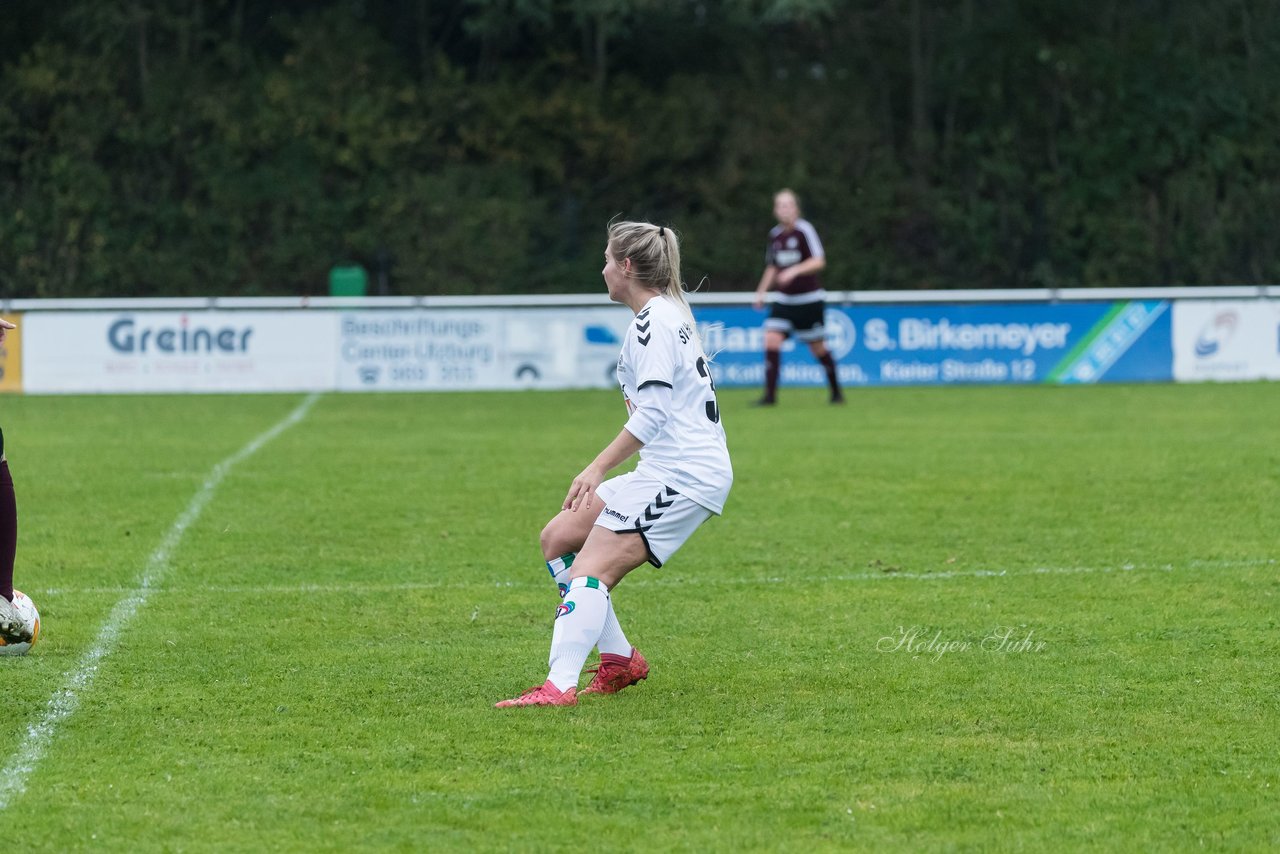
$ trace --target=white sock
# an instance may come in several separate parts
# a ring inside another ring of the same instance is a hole
[[[609,598],[605,587],[594,577],[582,576],[572,580],[568,591],[558,610],[555,622],[549,660],[549,680],[561,691],[577,686],[582,669],[590,652],[598,642],[608,612]]]
[[[577,554],[572,552],[562,556],[546,561],[546,566],[557,586],[561,600],[563,599],[568,589],[570,578],[570,569]]]
[[[632,648],[622,629],[614,611],[610,596],[607,616],[598,645],[601,654],[612,654],[630,657]],[[570,579],[570,569],[577,554],[572,552],[545,562],[546,565],[557,586],[562,600],[567,592]]]
[[[601,654],[612,654],[630,658],[632,647],[625,635],[615,614],[611,596],[609,598],[606,619],[597,645]]]

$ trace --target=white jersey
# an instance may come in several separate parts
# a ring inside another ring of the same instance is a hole
[[[670,387],[672,408],[658,435],[644,445],[636,471],[656,478],[716,514],[722,513],[733,475],[711,373],[696,344],[693,329],[680,308],[664,296],[655,296],[640,311],[627,331],[618,362],[617,373],[629,414],[634,413],[638,391],[651,383]]]

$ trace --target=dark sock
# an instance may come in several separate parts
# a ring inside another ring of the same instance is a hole
[[[841,389],[839,384],[836,365],[829,352],[819,359],[825,370],[831,391],[831,395],[832,399],[838,399],[842,397]]]
[[[13,574],[16,551],[17,527],[17,514],[15,492],[7,461],[0,462],[0,594],[12,602],[13,592]]]
[[[766,384],[764,400],[769,401],[775,401],[780,369],[780,352],[776,351],[766,351],[765,355],[766,359],[766,367],[765,376]]]

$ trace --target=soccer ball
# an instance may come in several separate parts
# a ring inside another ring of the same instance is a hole
[[[30,598],[18,590],[13,590],[13,604],[24,619],[27,625],[32,631],[32,640],[25,643],[8,643],[0,637],[0,656],[11,655],[25,655],[38,640],[40,635],[40,617],[35,605]]]

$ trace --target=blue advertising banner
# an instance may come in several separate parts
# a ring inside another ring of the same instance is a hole
[[[826,315],[827,344],[838,364],[843,385],[1023,384],[1038,383],[1065,384],[1106,382],[1167,381],[1172,379],[1172,338],[1168,300],[1125,300],[1114,302],[1043,304],[945,304],[829,306]],[[716,383],[731,386],[762,385],[765,309],[708,306],[695,309],[706,351],[713,355]],[[790,337],[784,345],[781,382],[792,385],[825,385],[825,373],[804,344]]]

